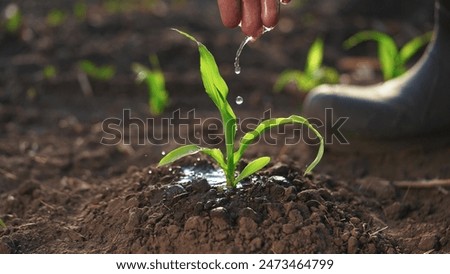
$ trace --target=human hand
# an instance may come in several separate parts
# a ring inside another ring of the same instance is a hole
[[[222,21],[225,27],[234,28],[240,25],[243,33],[252,37],[258,37],[264,32],[264,27],[269,28],[273,28],[278,23],[279,17],[280,2],[286,4],[292,0],[218,0],[218,4]]]

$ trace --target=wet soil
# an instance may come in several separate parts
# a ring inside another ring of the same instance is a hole
[[[375,61],[376,47],[368,43],[348,53],[341,48],[342,41],[358,30],[373,28],[391,33],[401,43],[432,28],[431,3],[415,1],[411,12],[400,16],[381,16],[374,10],[367,12],[354,1],[311,1],[300,7],[283,8],[283,19],[279,27],[245,49],[241,59],[242,75],[233,74],[234,53],[243,37],[238,31],[222,29],[214,3],[165,1],[152,8],[137,5],[121,12],[108,11],[106,1],[88,1],[87,17],[80,20],[69,14],[62,25],[49,26],[45,16],[55,7],[71,13],[74,1],[17,1],[24,14],[24,25],[17,33],[8,33],[2,28],[0,34],[0,217],[8,227],[0,229],[0,253],[450,253],[449,207],[450,143],[445,136],[399,141],[387,146],[375,143],[367,150],[350,145],[344,150],[327,148],[324,158],[313,174],[304,176],[304,169],[314,155],[316,148],[299,142],[290,145],[281,140],[290,134],[292,128],[278,133],[277,144],[262,141],[250,147],[243,162],[265,155],[272,156],[270,165],[236,189],[213,186],[206,180],[205,174],[216,168],[206,157],[190,157],[167,167],[156,167],[161,155],[190,138],[221,147],[220,129],[213,126],[217,121],[218,113],[203,90],[198,70],[198,54],[195,46],[169,29],[175,27],[188,31],[204,42],[213,53],[230,88],[230,101],[239,95],[245,99],[242,105],[232,104],[239,118],[261,119],[269,108],[272,118],[299,114],[303,95],[291,89],[279,94],[272,93],[272,86],[278,74],[286,68],[302,68],[308,47],[319,34],[326,40],[325,64],[339,68],[343,80],[355,83],[372,83],[381,80]],[[157,53],[166,78],[171,103],[161,118],[149,115],[145,87],[136,84],[130,67],[133,62],[148,64],[148,54]],[[92,93],[81,87],[77,63],[83,59],[116,66],[116,76],[108,81],[90,80]],[[43,69],[52,64],[58,71],[52,79],[44,78]],[[197,176],[184,180],[185,168],[195,168]],[[361,74],[360,59],[366,60],[363,71],[367,72],[367,63],[373,73]],[[104,126],[118,118],[122,123],[113,129]],[[212,132],[218,138],[208,139]],[[198,127],[186,127],[195,122]],[[148,122],[143,126],[137,119]],[[3,13],[7,3],[0,6]]]

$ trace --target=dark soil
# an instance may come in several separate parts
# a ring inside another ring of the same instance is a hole
[[[340,48],[343,40],[356,31],[371,28],[391,33],[400,44],[432,28],[432,7],[429,1],[411,1],[410,12],[395,16],[389,1],[380,1],[389,12],[378,11],[350,0],[330,1],[311,1],[299,8],[284,8],[280,28],[267,34],[244,50],[241,62],[243,73],[237,77],[233,72],[234,53],[243,37],[238,31],[222,29],[214,1],[166,1],[151,10],[138,5],[119,13],[108,12],[103,1],[88,1],[88,15],[81,21],[70,15],[60,26],[48,26],[45,17],[54,7],[71,12],[74,1],[37,1],[23,0],[18,3],[24,14],[24,26],[13,35],[0,28],[0,217],[8,227],[0,229],[0,253],[449,253],[450,247],[448,181],[450,177],[450,138],[441,137],[398,141],[387,146],[375,143],[367,150],[350,146],[345,151],[329,148],[313,175],[304,176],[304,166],[310,162],[316,148],[303,145],[272,145],[262,142],[250,147],[245,156],[249,160],[266,154],[272,157],[271,165],[236,189],[212,186],[201,176],[179,183],[184,167],[195,167],[202,175],[215,168],[206,158],[187,158],[170,167],[156,168],[162,152],[178,147],[175,136],[205,136],[218,114],[203,90],[198,70],[198,54],[195,46],[169,29],[175,27],[188,31],[204,42],[213,53],[230,88],[230,97],[243,96],[245,104],[233,106],[241,119],[250,117],[260,119],[268,108],[274,118],[300,113],[302,95],[291,90],[280,94],[271,93],[273,82],[281,71],[288,68],[302,68],[308,47],[319,34],[326,40],[325,64],[339,68],[345,81],[356,83],[372,83],[380,80],[380,74],[375,65],[372,77],[361,79],[356,61],[362,58],[371,65],[376,54],[376,46],[368,44],[348,53]],[[162,117],[154,118],[148,113],[145,87],[136,85],[130,67],[133,62],[148,63],[148,54],[158,54],[170,94],[171,104]],[[117,69],[116,77],[106,82],[90,79],[92,94],[81,89],[77,64],[83,58],[99,64],[113,64]],[[105,118],[123,118],[124,111],[130,110],[132,118],[153,119],[154,127],[138,128],[127,123],[119,132],[122,142],[116,145],[103,145]],[[191,109],[202,123],[199,129],[180,127],[169,133],[163,118],[170,119],[177,110],[186,118]],[[44,79],[42,71],[47,65],[54,65],[58,73],[53,79]],[[145,140],[143,136],[165,136],[169,143]],[[0,3],[2,13],[8,3]],[[438,183],[431,188],[425,182]]]

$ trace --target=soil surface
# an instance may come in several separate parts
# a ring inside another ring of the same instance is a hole
[[[389,33],[401,44],[432,28],[432,4],[428,1],[380,1],[376,8],[368,8],[364,1],[340,0],[303,1],[282,8],[283,17],[279,26],[245,49],[241,59],[242,73],[235,76],[233,68],[234,54],[243,37],[239,31],[223,29],[214,1],[156,1],[156,6],[145,6],[149,1],[135,1],[114,11],[113,1],[87,1],[87,16],[78,18],[72,14],[75,1],[41,1],[15,0],[23,14],[22,27],[12,34],[0,27],[0,217],[7,226],[0,229],[0,253],[450,253],[450,204],[448,184],[450,177],[450,139],[444,136],[392,142],[388,144],[373,143],[364,147],[350,145],[343,149],[327,148],[323,160],[311,175],[302,175],[318,148],[298,142],[294,145],[285,144],[285,137],[292,137],[293,127],[277,133],[277,145],[263,140],[248,149],[244,162],[263,155],[272,156],[271,164],[235,189],[209,184],[218,179],[216,168],[206,157],[189,157],[171,166],[157,168],[161,156],[190,138],[212,145],[223,146],[217,121],[218,113],[204,92],[198,70],[198,52],[193,44],[168,28],[175,27],[190,32],[205,44],[213,53],[230,88],[230,100],[242,95],[244,104],[232,104],[238,117],[260,119],[267,116],[280,117],[299,114],[303,95],[291,88],[280,94],[273,94],[272,87],[278,74],[285,69],[303,69],[307,50],[316,37],[321,36],[326,40],[325,64],[338,68],[343,82],[366,84],[381,81],[376,59],[376,45],[368,43],[349,51],[342,50],[342,42],[353,33],[366,29],[375,29]],[[148,65],[148,54],[158,55],[170,95],[170,105],[160,118],[149,114],[145,87],[137,84],[130,68],[133,61]],[[76,66],[83,59],[116,67],[116,75],[107,82],[88,78]],[[61,9],[66,15],[62,23],[51,25],[48,20],[49,11]],[[53,77],[46,77],[43,70],[50,65],[57,71]],[[2,25],[9,1],[1,1]],[[107,123],[118,119],[122,123],[109,127]],[[409,11],[394,12],[405,4]]]

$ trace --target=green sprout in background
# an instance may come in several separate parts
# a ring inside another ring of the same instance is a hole
[[[5,12],[5,18],[6,20],[5,25],[5,29],[10,33],[17,33],[21,27],[23,23],[22,14],[19,8],[16,4],[11,4],[6,7]]]
[[[270,157],[261,157],[252,161],[236,176],[236,168],[248,146],[258,140],[260,135],[267,130],[280,125],[295,123],[305,125],[320,139],[320,145],[319,150],[315,159],[307,168],[305,173],[310,172],[321,160],[324,150],[324,144],[323,139],[319,132],[304,118],[300,116],[294,115],[287,118],[275,118],[266,120],[260,123],[254,130],[247,133],[241,138],[239,148],[235,150],[235,142],[237,126],[237,119],[229,103],[226,98],[228,94],[228,86],[220,74],[218,67],[213,56],[206,47],[189,34],[176,30],[178,32],[195,42],[198,46],[200,57],[200,71],[205,90],[220,112],[222,121],[225,139],[225,156],[220,149],[214,148],[206,148],[195,145],[186,145],[173,150],[160,160],[159,166],[167,165],[183,157],[200,152],[204,153],[214,159],[225,174],[227,186],[233,188],[237,186],[238,182],[250,176],[265,167],[270,161]]]
[[[79,1],[81,2],[76,2],[73,7],[73,13],[77,20],[82,21],[83,21],[86,19],[87,13],[87,7],[86,3]]]
[[[0,219],[0,228],[6,228],[6,224],[4,223],[2,219]]]
[[[132,69],[137,76],[137,81],[140,83],[145,82],[147,87],[148,97],[148,102],[150,113],[153,115],[159,115],[163,113],[168,104],[169,96],[165,86],[165,78],[160,67],[158,59],[156,55],[151,55],[149,58],[153,69],[149,69],[149,68],[141,64],[137,63],[132,63]]]
[[[309,50],[304,71],[296,70],[287,70],[281,73],[274,86],[274,91],[279,92],[285,88],[290,83],[294,83],[297,89],[301,91],[307,92],[321,84],[331,84],[338,83],[339,79],[339,75],[335,69],[328,67],[322,66],[324,51],[324,43],[322,39],[317,38]]]
[[[52,9],[47,15],[46,21],[49,26],[54,27],[60,26],[60,25],[64,23],[67,17],[67,15],[64,11],[57,9]]]
[[[378,44],[378,56],[384,80],[392,79],[401,75],[407,71],[406,64],[419,50],[430,42],[432,35],[431,31],[425,34],[412,39],[400,49],[397,46],[393,38],[386,34],[375,31],[363,31],[356,34],[347,39],[344,43],[344,47],[348,49],[352,48],[361,43],[367,41],[376,41]]]
[[[79,68],[87,75],[93,78],[94,79],[101,81],[107,81],[113,78],[116,72],[114,67],[110,65],[99,66],[95,65],[92,61],[87,60],[83,60],[78,63]]]
[[[42,72],[45,79],[53,79],[55,78],[57,74],[57,70],[56,70],[55,66],[51,65],[45,66]]]

